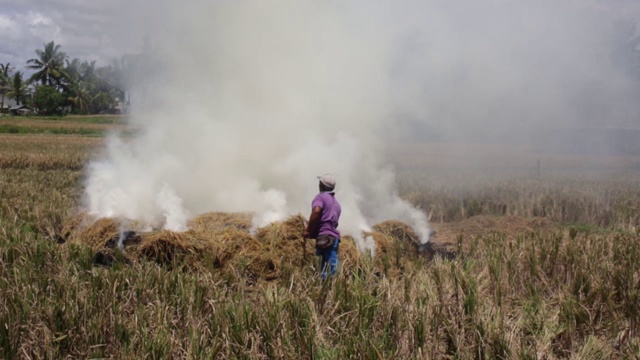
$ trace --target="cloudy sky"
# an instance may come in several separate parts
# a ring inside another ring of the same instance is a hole
[[[612,25],[619,21],[640,20],[640,0],[444,0],[352,1],[326,0],[337,9],[351,7],[353,11],[347,23],[356,24],[369,33],[367,41],[377,48],[381,67],[391,70],[393,95],[398,114],[407,118],[427,120],[445,132],[478,131],[474,124],[483,128],[499,119],[509,123],[515,114],[524,114],[537,124],[546,119],[560,118],[585,122],[585,118],[635,120],[640,110],[637,101],[638,84],[612,65],[610,57],[614,42],[626,39],[624,35],[615,39]],[[256,12],[250,23],[272,21],[260,7],[272,9],[278,14],[285,14],[293,5],[285,0],[264,1],[250,0],[0,0],[0,63],[10,63],[16,70],[29,72],[25,65],[46,42],[55,41],[69,57],[97,61],[99,65],[105,65],[125,54],[140,53],[147,35],[154,47],[173,60],[192,59],[182,69],[191,67],[208,68],[231,43],[241,47],[249,34],[247,25],[228,23],[228,17],[217,15],[218,8],[232,7],[236,2]],[[312,11],[279,21],[287,26],[301,26],[300,21],[310,21],[319,14]],[[314,51],[303,42],[278,50],[284,52]],[[251,50],[230,63],[253,62]],[[228,31],[235,26],[245,27],[232,38]],[[264,41],[255,46],[257,51],[270,42]],[[195,81],[200,81],[202,74],[198,73]],[[478,121],[483,116],[492,120]],[[366,20],[373,24],[367,29]],[[617,114],[623,107],[625,114]],[[215,40],[223,45],[212,45]],[[625,106],[609,105],[616,102]]]
[[[100,63],[105,64],[127,52],[136,52],[141,48],[144,36],[150,30],[142,28],[146,17],[155,16],[162,16],[158,9],[164,1],[152,2],[154,6],[149,6],[150,2],[138,0],[0,0],[0,64],[9,62],[20,70],[24,70],[23,66],[26,60],[34,57],[34,49],[43,48],[43,44],[52,40],[61,45],[63,50],[71,57],[89,60],[96,60]],[[591,2],[603,12],[626,18],[640,18],[640,0],[579,0]],[[576,0],[565,0],[571,2]]]
[[[71,57],[86,60],[95,60],[103,64],[110,62],[112,58],[119,57],[124,53],[141,47],[142,39],[124,36],[123,20],[127,20],[127,12],[122,12],[124,1],[118,0],[0,0],[0,63],[11,63],[18,70],[24,70],[25,61],[35,56],[35,49],[43,49],[43,44],[52,40],[62,45],[62,50]]]
[[[70,56],[107,62],[125,52],[141,47],[142,40],[139,32],[129,35],[128,33],[135,32],[135,24],[141,17],[154,16],[152,11],[145,10],[144,0],[0,0],[0,63],[20,64],[32,57],[36,48],[41,48],[43,43],[53,40],[63,46],[63,50]],[[592,0],[596,6],[607,12],[630,18],[638,18],[640,14],[640,0]]]

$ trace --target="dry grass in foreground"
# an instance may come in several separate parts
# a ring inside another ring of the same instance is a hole
[[[188,253],[173,258],[175,266],[158,265],[153,261],[126,262],[120,257],[109,268],[93,266],[94,249],[72,243],[60,246],[13,224],[3,223],[4,232],[0,237],[0,323],[0,352],[4,358],[115,358],[121,359],[204,358],[323,358],[466,359],[485,358],[508,359],[636,359],[640,351],[639,326],[640,250],[636,235],[614,234],[594,235],[578,231],[523,234],[512,239],[498,233],[461,240],[469,245],[452,260],[437,258],[430,263],[420,259],[408,261],[402,271],[382,276],[374,271],[375,265],[367,261],[344,267],[338,277],[323,284],[313,269],[293,267],[272,282],[253,282],[241,263],[221,272],[212,261],[194,269],[187,264]]]
[[[253,236],[247,233],[247,215],[212,213],[193,220],[191,234],[157,232],[128,238],[124,252],[111,245],[120,232],[119,223],[105,218],[96,227],[68,223],[69,215],[75,213],[82,190],[81,165],[101,140],[77,137],[0,135],[0,154],[26,159],[18,166],[11,163],[0,170],[0,358],[225,359],[313,358],[322,359],[370,358],[409,359],[640,359],[640,252],[638,232],[640,201],[640,182],[632,165],[628,173],[605,177],[588,173],[544,173],[534,176],[501,172],[430,172],[423,168],[403,170],[399,179],[401,194],[431,215],[438,243],[447,243],[457,256],[451,258],[407,256],[415,250],[410,243],[398,241],[398,223],[384,223],[374,229],[392,244],[386,252],[381,241],[375,259],[360,256],[353,262],[347,246],[343,247],[343,267],[337,277],[323,284],[309,261],[300,267],[302,252],[297,218],[262,229]],[[102,254],[111,266],[96,266],[96,254]],[[61,234],[69,241],[58,245]]]

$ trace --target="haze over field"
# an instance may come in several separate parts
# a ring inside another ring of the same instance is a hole
[[[140,95],[145,107],[134,120],[148,126],[145,134],[129,146],[114,139],[105,158],[90,165],[87,193],[89,212],[101,216],[120,216],[153,224],[163,223],[167,229],[184,230],[188,216],[208,211],[255,211],[254,226],[260,226],[298,212],[309,213],[311,199],[317,191],[317,176],[329,171],[338,177],[337,193],[344,210],[340,227],[343,233],[356,236],[362,249],[372,248],[372,241],[362,237],[361,232],[369,230],[371,224],[388,219],[400,219],[412,224],[424,242],[428,240],[429,232],[425,216],[397,196],[392,172],[379,162],[380,147],[375,139],[376,131],[381,130],[391,108],[388,70],[391,60],[385,52],[390,41],[369,32],[376,28],[375,18],[359,15],[356,10],[329,3],[288,1],[283,7],[261,2],[219,3],[175,9],[168,3],[162,11],[175,14],[168,24],[177,26],[164,33],[161,25],[151,33],[160,35],[165,42],[153,50],[165,61],[158,66],[163,77],[153,77],[153,84]]]
[[[99,54],[138,52],[145,35],[150,39],[142,56],[145,72],[133,77],[134,121],[147,129],[141,138],[127,144],[112,138],[103,157],[89,165],[86,196],[88,209],[98,216],[121,216],[180,230],[190,216],[207,211],[256,211],[255,226],[295,213],[308,213],[311,198],[317,190],[315,176],[330,171],[338,176],[337,194],[345,210],[340,229],[354,236],[380,220],[399,218],[415,226],[424,241],[429,238],[426,218],[396,195],[393,170],[381,161],[385,142],[407,139],[434,139],[472,142],[515,139],[526,142],[540,129],[551,127],[637,127],[639,86],[633,40],[637,34],[629,21],[638,18],[640,7],[635,1],[395,1],[185,1],[181,2],[137,0],[122,6],[118,2],[79,6],[102,14],[77,30],[90,29],[97,23],[110,24],[101,37],[108,46]],[[8,3],[17,13],[28,6],[48,10],[52,7],[29,1]],[[70,33],[61,27],[54,35],[68,53],[77,47],[65,45]],[[16,20],[2,14],[0,28]],[[63,13],[52,12],[51,23]],[[371,246],[361,239],[362,249]]]
[[[486,2],[429,0],[425,1],[401,1],[394,3],[352,1],[347,4],[331,2],[324,7],[337,6],[342,21],[362,31],[386,55],[387,67],[380,70],[393,79],[394,118],[410,119],[422,123],[423,137],[445,139],[476,136],[479,132],[493,138],[520,125],[535,127],[549,124],[632,125],[636,117],[637,84],[629,78],[629,69],[634,61],[631,40],[638,30],[630,29],[627,22],[640,19],[640,3],[634,0],[597,0],[523,1],[491,0]],[[70,56],[107,63],[123,54],[140,52],[144,36],[148,35],[154,48],[165,56],[189,56],[176,50],[174,44],[194,43],[194,38],[206,38],[211,31],[225,27],[221,22],[213,23],[218,6],[240,6],[252,8],[252,2],[243,1],[237,5],[192,0],[173,5],[170,1],[124,0],[102,1],[60,0],[0,0],[0,63],[10,62],[19,70],[43,43],[53,39]],[[290,29],[297,26],[298,37],[304,38],[306,20],[323,15],[311,8],[308,13],[294,13],[299,19],[284,19]],[[280,1],[269,1],[276,7],[253,16],[269,18],[269,12],[276,14],[283,8],[306,6]],[[247,37],[253,26],[245,23],[247,30]],[[368,21],[371,28],[366,30],[364,21]],[[171,64],[168,58],[158,59]],[[243,21],[254,21],[247,16]]]

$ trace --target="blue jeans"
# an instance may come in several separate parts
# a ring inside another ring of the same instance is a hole
[[[316,249],[316,255],[321,257],[321,267],[320,265],[321,276],[323,280],[326,280],[328,273],[332,276],[334,276],[338,267],[339,263],[338,257],[338,253],[340,238],[337,238],[332,247],[324,250]]]

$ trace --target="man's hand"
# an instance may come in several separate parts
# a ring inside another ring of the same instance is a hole
[[[303,232],[303,238],[305,239],[309,238],[310,234],[309,228],[310,227],[306,226]]]

